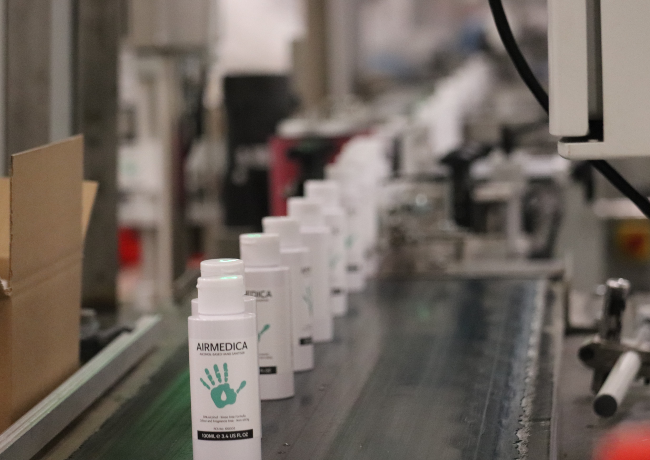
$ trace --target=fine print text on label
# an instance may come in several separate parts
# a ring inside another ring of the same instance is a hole
[[[249,430],[236,431],[224,432],[214,432],[198,431],[197,434],[199,440],[212,441],[222,441],[235,440],[248,439],[253,438],[253,430],[251,429]]]

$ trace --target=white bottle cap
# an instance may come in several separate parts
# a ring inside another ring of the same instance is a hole
[[[244,234],[240,235],[240,255],[246,267],[270,267],[280,265],[280,239],[277,234],[267,233],[254,233],[250,234]]]
[[[325,206],[340,206],[341,198],[340,185],[336,182],[332,180],[309,180],[305,182],[305,193],[306,197],[320,201]]]
[[[245,289],[243,276],[234,276],[230,276],[206,278],[200,277],[197,284],[198,292],[198,312],[202,315],[224,315],[241,313],[245,311],[243,293]]]
[[[210,277],[219,277],[231,275],[238,276],[236,275],[243,276],[244,272],[244,267],[243,262],[239,259],[211,259],[202,261],[200,265],[201,272],[200,276],[205,278]]]
[[[297,248],[302,247],[302,240],[300,232],[300,225],[297,219],[284,216],[279,216],[277,217],[266,217],[262,219],[263,228],[265,233],[275,234],[279,235],[281,249]]]
[[[300,197],[293,197],[288,199],[288,214],[299,221],[301,226],[324,226],[325,222],[323,214],[322,205],[318,201],[311,199]]]

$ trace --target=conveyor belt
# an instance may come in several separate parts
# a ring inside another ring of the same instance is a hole
[[[291,399],[262,403],[264,459],[316,460],[321,459],[478,459],[549,458],[553,354],[536,346],[551,347],[547,340],[534,339],[544,317],[544,283],[536,281],[475,280],[383,281],[371,285],[365,294],[352,296],[350,316],[336,321],[336,342],[317,345],[317,370],[296,375],[297,395]],[[124,404],[70,459],[120,460],[133,459],[179,460],[192,459],[187,351],[181,348],[136,396]],[[545,382],[545,388],[530,388],[538,381]]]

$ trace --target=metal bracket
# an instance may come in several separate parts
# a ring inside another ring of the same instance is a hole
[[[27,460],[31,458],[112,386],[156,345],[160,324],[160,316],[147,316],[138,320],[132,332],[122,334],[48,396],[18,420],[0,436],[0,460]]]
[[[603,340],[597,335],[585,343],[579,350],[579,357],[584,364],[592,369],[596,372],[609,373],[614,366],[621,355],[628,351],[633,351],[638,353],[641,359],[641,366],[638,376],[642,378],[650,379],[650,344],[646,343],[639,344],[636,340],[632,340],[624,339],[619,342]],[[596,388],[595,392],[599,391]]]

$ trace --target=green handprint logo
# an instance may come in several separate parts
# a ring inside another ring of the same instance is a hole
[[[310,313],[313,314],[313,306],[311,290],[311,286],[307,286],[309,287],[306,287],[305,292],[303,295],[303,299],[307,305]]]
[[[354,235],[348,235],[345,241],[345,247],[348,249],[352,247],[354,243],[355,240]]]
[[[258,334],[258,344],[260,341],[262,336],[266,331],[270,329],[270,325],[268,324],[266,324]]]
[[[336,254],[338,255],[333,255],[330,259],[330,269],[334,269],[337,265],[341,258],[340,259],[340,255]]]
[[[246,381],[242,381],[239,387],[236,391],[231,388],[228,382],[228,368],[227,363],[223,363],[224,376],[224,380],[222,384],[222,378],[217,364],[214,365],[214,373],[220,385],[217,386],[208,368],[205,369],[206,376],[212,385],[212,387],[205,382],[203,378],[200,379],[202,383],[210,392],[211,397],[216,407],[221,409],[228,405],[234,404],[240,391],[246,386]]]

